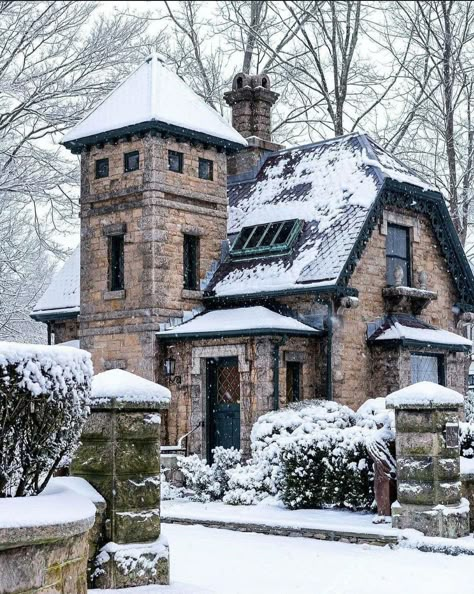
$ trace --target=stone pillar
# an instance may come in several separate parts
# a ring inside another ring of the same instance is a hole
[[[395,528],[409,528],[416,529],[428,536],[438,536],[452,538],[462,537],[469,533],[469,503],[461,497],[459,431],[459,410],[463,404],[462,394],[430,382],[420,382],[393,393],[387,397],[387,407],[395,409],[397,474],[397,500],[392,506],[392,521]]]
[[[94,397],[94,387],[97,377],[120,373],[126,379],[130,376],[136,379],[140,387],[150,385],[155,389],[167,390],[149,381],[120,370],[112,370],[95,377],[93,382],[91,414],[82,433],[82,444],[75,456],[71,469],[73,474],[85,478],[106,500],[106,517],[101,549],[96,559],[96,568],[90,579],[95,587],[109,588],[169,583],[168,556],[168,547],[160,535],[160,435],[161,425],[160,412],[166,405],[158,399],[145,400],[146,394],[132,399],[115,394],[107,397]],[[140,543],[132,548],[125,546],[132,543]],[[116,382],[115,389],[120,391],[120,382]]]

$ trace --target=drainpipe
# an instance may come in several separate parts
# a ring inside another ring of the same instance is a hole
[[[287,336],[282,336],[280,341],[274,343],[273,358],[273,372],[274,376],[273,387],[274,387],[273,394],[273,410],[279,410],[279,363],[280,347],[286,344],[287,340]]]
[[[334,314],[333,301],[329,299],[328,306],[328,311],[327,334],[327,382],[326,399],[332,402],[333,398],[333,391],[332,368],[332,353],[333,331],[333,316]]]
[[[52,344],[52,332],[51,323],[49,320],[47,323],[47,344],[50,345]]]

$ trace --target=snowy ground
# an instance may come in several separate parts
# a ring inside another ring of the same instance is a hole
[[[170,544],[172,585],[168,587],[153,586],[142,588],[116,590],[117,594],[374,594],[424,593],[429,589],[430,594],[443,594],[455,592],[473,593],[472,573],[473,557],[463,556],[453,557],[445,555],[401,549],[395,550],[364,545],[355,545],[298,538],[291,538],[204,528],[199,526],[164,525],[163,530]],[[111,590],[107,591],[93,590],[88,594],[113,594]]]

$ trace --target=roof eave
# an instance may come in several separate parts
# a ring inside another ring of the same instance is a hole
[[[184,333],[180,333],[169,331],[163,333],[157,332],[156,335],[159,339],[165,341],[190,340],[214,339],[230,337],[252,337],[275,336],[308,337],[319,337],[325,334],[324,331],[315,329],[306,331],[304,330],[291,330],[272,328],[259,329],[219,331],[202,332],[198,333],[194,332]]]
[[[30,313],[30,317],[35,321],[44,322],[60,320],[73,319],[77,318],[80,313],[80,308],[71,308],[70,312],[65,309],[63,310],[45,310],[36,312],[34,311]]]
[[[201,132],[155,120],[151,120],[92,135],[64,141],[60,144],[62,144],[73,153],[78,154],[85,147],[114,140],[124,136],[151,131],[160,132],[172,136],[183,137],[220,148],[224,149],[229,153],[233,153],[245,148],[246,144],[217,137]]]
[[[447,343],[437,343],[404,338],[400,338],[396,339],[390,339],[384,340],[378,339],[368,340],[368,343],[372,346],[381,346],[386,347],[401,346],[405,348],[420,348],[434,350],[448,350],[454,352],[469,352],[473,349],[471,345],[467,345]]]

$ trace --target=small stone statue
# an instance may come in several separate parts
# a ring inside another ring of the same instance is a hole
[[[395,286],[400,286],[403,284],[404,274],[403,268],[399,265],[397,265],[394,270],[394,274]]]
[[[418,273],[418,280],[419,288],[423,290],[427,290],[428,275],[427,274],[424,270],[420,270]]]

